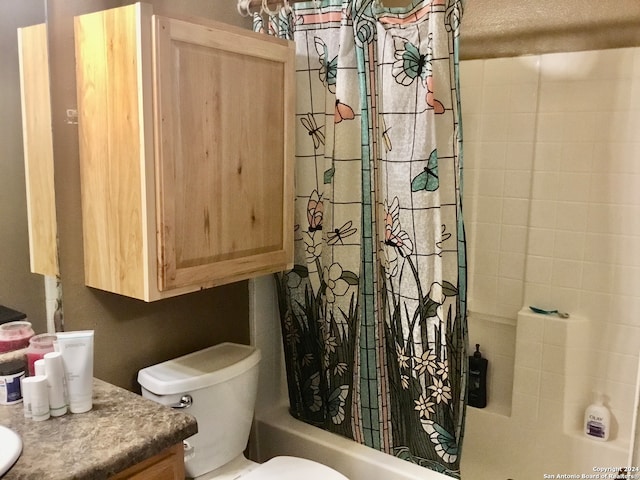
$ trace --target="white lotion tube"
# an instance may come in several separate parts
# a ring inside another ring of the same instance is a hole
[[[48,384],[45,376],[37,375],[36,376],[28,377],[24,380],[30,383],[28,387],[31,401],[31,407],[32,419],[35,421],[42,421],[50,418]]]
[[[30,377],[23,377],[21,380],[21,389],[23,398],[24,416],[26,418],[32,418],[31,405],[30,385],[29,381],[25,380]]]
[[[47,381],[49,390],[50,413],[52,417],[58,417],[67,413],[65,388],[64,369],[62,361],[62,354],[59,352],[49,352],[44,355],[45,368]]]
[[[93,350],[94,330],[85,331],[57,332],[57,339],[54,344],[57,351],[61,353],[64,367],[69,401],[69,410],[73,413],[83,413],[92,409],[93,380]]]
[[[46,374],[46,369],[44,359],[39,359],[34,362],[34,374],[37,376],[45,376]]]

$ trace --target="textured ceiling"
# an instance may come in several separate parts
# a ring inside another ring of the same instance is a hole
[[[591,50],[635,46],[640,46],[640,1],[636,0],[466,0],[461,30],[461,44],[460,55],[462,59],[499,57],[567,51]],[[386,7],[408,5],[408,0],[383,0]]]

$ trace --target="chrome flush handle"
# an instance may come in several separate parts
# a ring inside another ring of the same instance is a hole
[[[187,394],[182,396],[179,402],[170,405],[171,408],[178,409],[183,409],[188,408],[192,405],[193,401],[192,397],[191,396]]]

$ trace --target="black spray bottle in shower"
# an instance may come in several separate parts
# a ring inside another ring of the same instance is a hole
[[[487,395],[486,382],[487,376],[488,360],[482,357],[482,355],[479,349],[480,345],[476,343],[476,350],[472,356],[469,356],[468,402],[468,405],[477,408],[484,408],[487,404]]]

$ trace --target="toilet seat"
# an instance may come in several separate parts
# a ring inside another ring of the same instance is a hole
[[[273,458],[254,469],[247,474],[242,476],[239,480],[299,480],[302,478],[305,480],[348,480],[346,477],[331,468],[313,461],[297,457],[283,456],[279,456]]]

